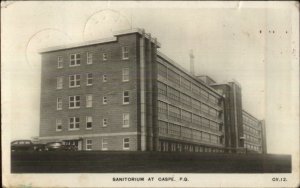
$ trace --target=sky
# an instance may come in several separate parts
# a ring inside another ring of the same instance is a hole
[[[214,3],[210,2],[130,2],[121,2],[71,1],[31,2],[21,1],[10,5],[2,9],[1,21],[4,27],[1,27],[1,37],[2,63],[1,68],[2,86],[2,133],[7,141],[30,138],[39,134],[39,117],[41,64],[38,49],[46,47],[111,37],[113,31],[134,28],[143,28],[160,42],[162,46],[159,50],[189,71],[189,51],[193,50],[195,58],[195,73],[199,75],[208,75],[218,82],[226,82],[235,80],[241,84],[242,88],[243,108],[251,114],[260,119],[266,119],[268,153],[285,153],[290,154],[299,150],[299,99],[298,65],[299,57],[299,27],[297,7],[292,2],[288,3],[272,2],[272,4],[247,2]],[[278,3],[281,8],[274,6]]]

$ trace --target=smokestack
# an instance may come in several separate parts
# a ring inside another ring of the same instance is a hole
[[[194,59],[193,50],[190,50],[190,55],[189,53],[190,59],[190,69],[191,75],[195,76],[194,65]]]

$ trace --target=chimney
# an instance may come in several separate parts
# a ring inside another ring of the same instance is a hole
[[[190,59],[190,71],[192,76],[195,76],[194,65],[194,59],[193,50],[190,50],[190,55],[189,53]]]

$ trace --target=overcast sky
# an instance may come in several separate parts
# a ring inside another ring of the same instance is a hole
[[[187,69],[189,69],[189,51],[193,49],[195,57],[195,74],[208,75],[218,82],[226,82],[234,79],[242,85],[243,108],[257,118],[266,120],[268,151],[272,153],[291,153],[298,149],[299,138],[298,117],[298,49],[298,34],[297,9],[293,4],[283,4],[282,8],[272,8],[273,5],[261,3],[259,8],[252,7],[253,3],[249,2],[238,3],[238,2],[212,4],[212,2],[201,3],[197,2],[170,2],[160,3],[150,2],[146,3],[138,2],[131,3],[123,2],[80,2],[76,1],[66,2],[50,1],[52,2],[20,2],[14,3],[2,10],[2,40],[1,47],[2,53],[2,115],[6,133],[8,140],[24,138],[30,138],[39,134],[40,73],[40,57],[37,53],[37,49],[45,47],[102,38],[111,36],[111,31],[134,28],[143,28],[159,41],[162,45],[160,51]],[[219,8],[222,4],[229,8]],[[288,143],[294,143],[287,147]]]

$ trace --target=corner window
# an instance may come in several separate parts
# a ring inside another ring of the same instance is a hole
[[[105,118],[103,118],[103,127],[107,127],[108,124],[108,120]]]
[[[76,87],[80,87],[80,75],[78,74],[76,75],[69,75],[69,87],[72,88]]]
[[[62,120],[60,119],[56,119],[56,131],[62,131]]]
[[[63,57],[62,56],[58,56],[57,61],[57,67],[58,69],[63,68]]]
[[[123,104],[129,104],[129,91],[123,91]]]
[[[58,97],[60,98],[57,98],[57,110],[62,110],[62,98]]]
[[[106,96],[104,96],[103,99],[103,104],[107,104],[108,101]]]
[[[126,150],[130,149],[130,139],[128,138],[124,138],[123,141],[123,149]]]
[[[80,108],[80,96],[69,96],[69,108],[71,109]]]
[[[107,148],[108,143],[108,139],[106,138],[102,138],[102,150],[108,150],[108,146]]]
[[[57,77],[57,89],[62,89],[63,87],[63,77]]]
[[[69,130],[79,130],[80,124],[80,118],[78,117],[72,117],[70,118],[69,119]]]
[[[104,74],[102,78],[103,82],[107,82],[107,75]]]
[[[92,150],[92,140],[87,139],[86,142],[86,150]]]
[[[78,54],[71,54],[70,57],[70,67],[76,66],[80,66],[81,62],[81,56],[78,52]]]
[[[87,64],[92,64],[93,62],[93,53],[88,52],[87,55]]]
[[[87,79],[86,77],[87,81],[87,86],[91,86],[93,83],[93,74],[91,73],[87,73]]]
[[[123,127],[129,127],[130,123],[130,117],[129,113],[123,113]]]
[[[106,61],[107,59],[107,53],[103,53],[102,56],[103,61]]]
[[[123,68],[122,71],[122,81],[124,82],[129,81],[129,68]]]
[[[93,121],[91,116],[87,116],[86,119],[86,129],[92,129],[92,121]]]
[[[129,59],[129,51],[128,47],[122,47],[122,59],[125,59],[123,60],[128,59]]]
[[[93,97],[90,93],[89,95],[86,95],[86,107],[88,108],[92,107],[93,101]]]

